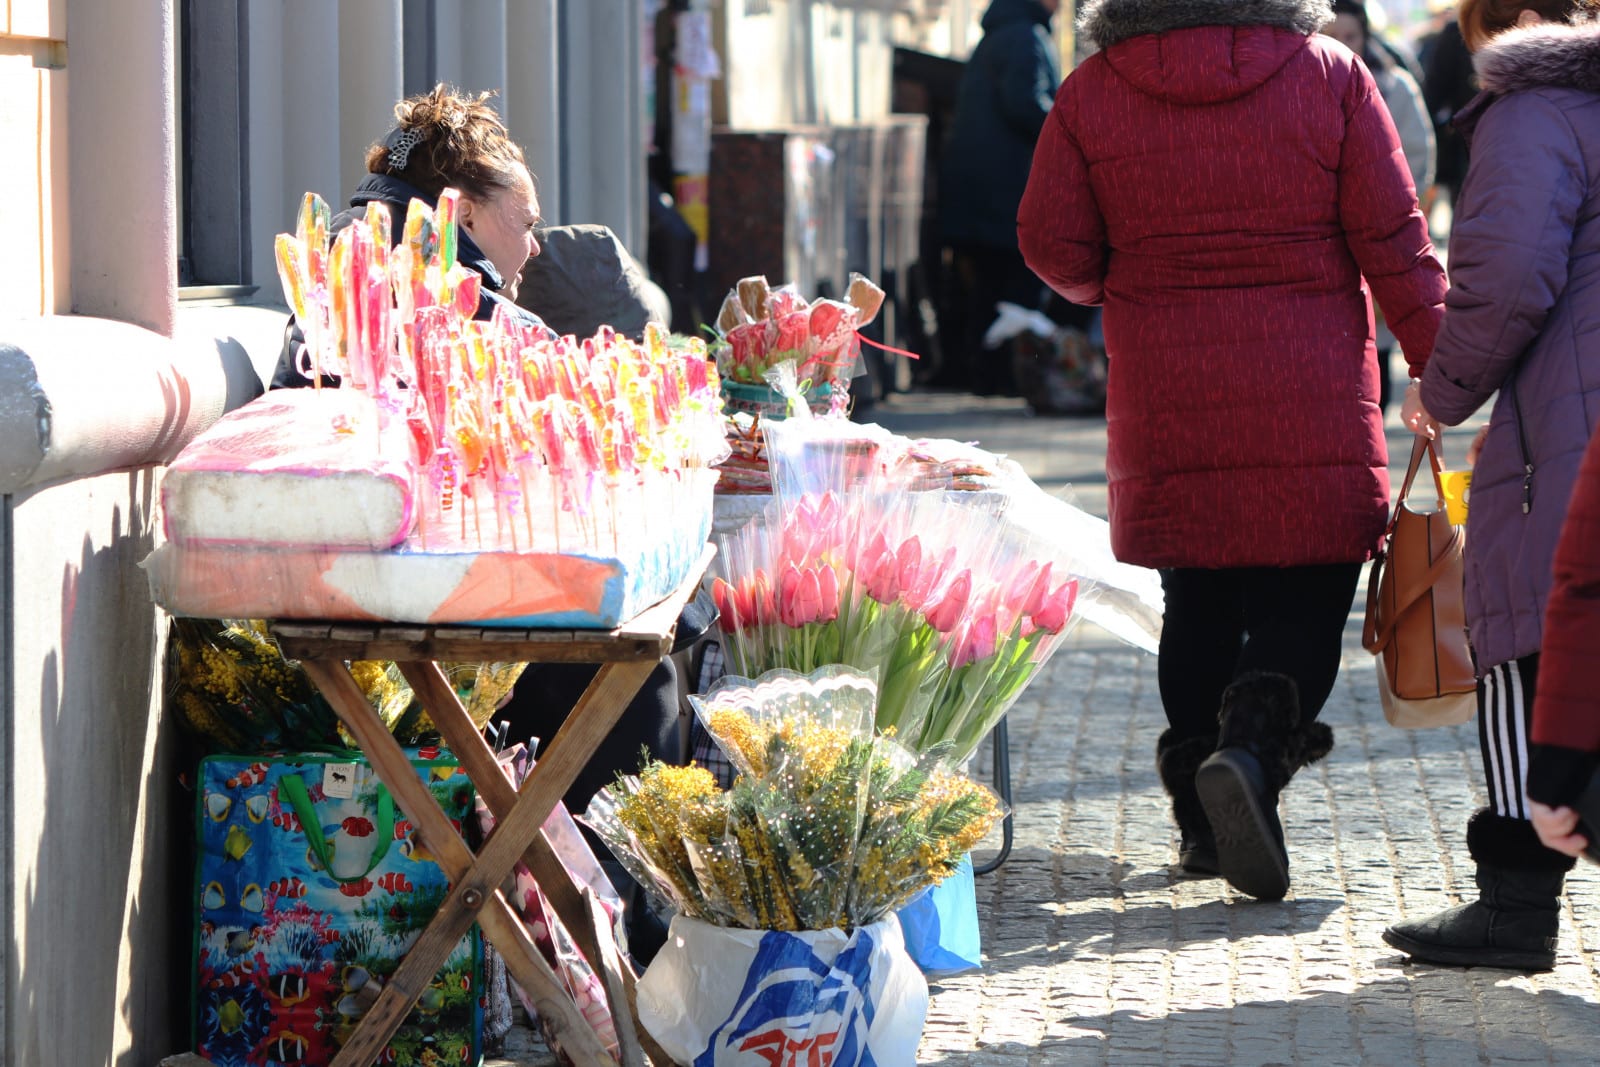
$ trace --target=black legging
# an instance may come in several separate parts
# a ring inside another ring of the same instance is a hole
[[[640,769],[641,749],[646,747],[655,759],[678,762],[678,682],[673,660],[663,657],[563,798],[568,810],[577,816],[584,812],[594,794],[614,781],[618,773],[635,773]],[[508,724],[510,742],[523,742],[537,736],[542,746],[548,745],[600,668],[591,664],[530,664],[516,684],[511,698],[494,718]]]
[[[1350,611],[1361,564],[1351,563],[1283,568],[1262,567],[1210,570],[1182,568],[1161,570],[1165,607],[1158,662],[1159,687],[1168,722],[1181,737],[1200,736],[1216,731],[1222,693],[1234,678],[1252,670],[1286,674],[1297,682],[1303,722],[1314,720],[1331,693],[1340,663],[1343,630]]]

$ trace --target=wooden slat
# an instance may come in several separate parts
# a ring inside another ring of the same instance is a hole
[[[364,754],[420,832],[424,842],[454,883],[442,907],[409,952],[334,1061],[335,1067],[364,1067],[373,1063],[460,939],[476,920],[506,959],[508,967],[563,1042],[581,1062],[614,1063],[557,978],[528,939],[525,930],[496,887],[514,865],[514,857],[492,878],[489,864],[476,864],[469,850],[342,663],[313,658],[303,666],[358,741]]]
[[[517,790],[482,735],[467,716],[455,692],[436,663],[400,663],[399,668],[433,718],[447,745],[466,771],[497,821],[510,812],[517,798]],[[608,958],[615,958],[621,984],[621,1000],[608,993],[614,1018],[622,1016],[624,1004],[630,1021],[637,1018],[637,974],[617,950],[609,923],[596,919],[541,829],[522,859],[597,976]],[[673,1061],[645,1030],[634,1027],[644,1050],[656,1064],[667,1065]],[[625,1061],[629,1050],[626,1041],[622,1042]]]

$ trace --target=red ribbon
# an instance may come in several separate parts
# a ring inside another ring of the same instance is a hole
[[[855,334],[859,340],[871,346],[890,353],[905,356],[912,359],[921,359],[919,355],[913,352],[883,344],[868,338],[858,330]]]

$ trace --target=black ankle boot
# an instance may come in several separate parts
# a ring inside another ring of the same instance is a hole
[[[1479,899],[1421,919],[1397,923],[1383,932],[1383,941],[1420,961],[1451,966],[1483,966],[1523,971],[1547,971],[1554,967],[1558,937],[1560,898],[1566,872],[1572,868],[1574,859],[1543,847],[1529,822],[1482,810],[1469,821],[1467,834],[1469,851],[1475,861]]]
[[[1326,755],[1332,746],[1332,730],[1323,723],[1302,723],[1296,683],[1286,675],[1263,672],[1241,676],[1223,693],[1218,750],[1199,767],[1194,784],[1215,837],[1219,870],[1233,888],[1261,900],[1280,900],[1289,888],[1288,858],[1277,810],[1278,795],[1300,768]]]
[[[1180,831],[1179,869],[1186,875],[1193,877],[1214,877],[1219,875],[1215,840],[1195,787],[1195,775],[1200,764],[1215,750],[1217,739],[1215,734],[1197,737],[1181,737],[1169,728],[1157,740],[1157,769],[1164,788],[1171,799],[1173,815]]]

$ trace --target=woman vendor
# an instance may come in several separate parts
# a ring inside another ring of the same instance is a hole
[[[487,320],[498,305],[543,327],[537,316],[514,303],[524,266],[541,253],[534,231],[541,221],[538,197],[523,154],[488,101],[490,94],[468,95],[442,85],[396,105],[397,126],[365,155],[368,172],[350,198],[350,208],[333,218],[330,230],[335,234],[360,216],[372,200],[387,204],[392,219],[402,220],[413,197],[433,206],[447,186],[461,191],[458,261],[483,278],[476,318]],[[583,813],[593,795],[620,773],[637,772],[643,750],[657,759],[678,762],[679,690],[673,660],[664,656],[563,799],[571,812]],[[496,717],[510,742],[552,738],[599,669],[596,665],[530,663]],[[292,317],[271,387],[303,387],[312,384],[296,367],[303,338]],[[677,626],[680,649],[695,641],[714,620],[691,608]],[[665,931],[642,929],[640,921],[629,921],[634,955],[652,955]],[[605,863],[626,901],[634,888],[614,864]],[[645,908],[629,908],[631,918],[646,915]],[[595,845],[601,861],[610,861],[609,853]],[[396,224],[391,233],[397,241],[402,229]]]

